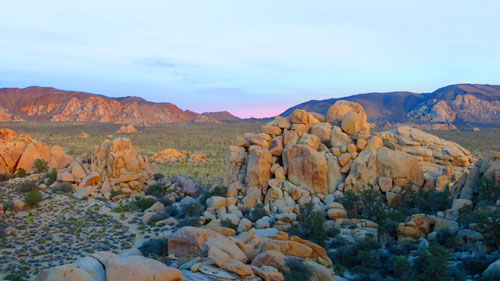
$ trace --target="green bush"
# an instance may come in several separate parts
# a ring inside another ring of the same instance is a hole
[[[304,262],[302,259],[293,257],[294,258],[289,258],[287,259],[285,264],[289,270],[286,271],[282,270],[282,272],[286,281],[298,281],[311,280],[312,275],[312,271],[310,269]]]
[[[499,249],[500,249],[500,235],[497,234],[500,233],[500,210],[475,210],[471,212],[467,212],[461,215],[460,222],[464,227],[468,227],[469,223],[475,223],[476,225],[475,229],[482,233],[485,239],[484,242]]]
[[[150,257],[155,258],[164,257],[168,256],[168,240],[164,238],[160,238],[158,239],[151,239],[146,241],[138,248],[145,257]]]
[[[292,235],[296,235],[304,239],[309,240],[321,246],[325,247],[325,240],[327,236],[326,231],[324,227],[325,218],[322,214],[314,210],[314,203],[311,202],[306,204],[300,211],[298,218],[298,225],[292,227],[290,232]]]
[[[395,149],[395,145],[388,139],[384,139],[382,140],[384,147],[386,147],[393,150]]]
[[[35,159],[33,163],[33,168],[34,168],[36,173],[44,173],[48,171],[48,165],[46,161],[42,159]]]
[[[154,173],[153,178],[156,182],[157,181],[165,177],[163,174],[159,173],[155,174]]]
[[[470,275],[482,274],[487,267],[496,260],[496,257],[490,256],[483,254],[481,254],[477,256],[468,256],[461,259],[462,262],[467,273],[472,274]]]
[[[437,244],[433,243],[426,249],[421,249],[417,252],[417,256],[413,264],[413,270],[418,280],[425,281],[440,281],[449,275],[448,262],[450,255],[447,250]]]
[[[184,215],[186,217],[199,217],[203,214],[204,210],[203,206],[201,204],[197,203],[191,203],[183,208],[182,215]]]
[[[66,182],[56,185],[53,189],[53,191],[57,193],[69,193],[73,191],[73,187],[72,184]]]
[[[395,256],[393,262],[393,276],[401,280],[409,280],[409,273],[411,266],[410,262],[409,262],[407,257],[403,256]]]
[[[356,193],[351,190],[344,191],[344,195],[339,201],[344,207],[348,213],[349,218],[357,218],[359,214],[360,204],[360,199]]]
[[[57,170],[55,168],[50,171],[50,172],[46,174],[45,178],[49,179],[48,180],[48,185],[50,185],[56,181],[57,181]]]
[[[137,208],[141,211],[143,212],[147,209],[151,207],[155,202],[156,204],[156,199],[149,197],[138,197],[140,198],[136,198],[136,200],[134,203]]]
[[[43,196],[39,189],[35,189],[25,194],[24,200],[27,205],[33,207],[33,206],[37,206],[43,199]]]
[[[18,191],[23,193],[30,192],[34,190],[38,190],[38,188],[35,182],[33,181],[28,181],[29,180],[21,182],[17,185],[17,189]]]
[[[156,183],[147,187],[145,194],[148,195],[150,195],[155,197],[157,198],[161,198],[165,196],[166,195],[166,191],[163,185]]]
[[[452,204],[452,199],[451,192],[447,189],[443,191],[425,191],[421,189],[417,191],[410,187],[408,187],[401,193],[401,204],[399,210],[408,216],[418,213],[435,213],[439,211],[444,211],[450,208]]]
[[[478,195],[475,201],[478,202],[484,201],[494,205],[497,200],[500,199],[500,188],[496,183],[494,179],[490,179],[484,176],[483,176],[479,179],[478,184]]]
[[[11,273],[4,277],[4,280],[13,281],[22,281],[26,280],[26,274],[24,273],[18,272],[14,272],[16,273]]]
[[[18,168],[15,174],[16,177],[23,178],[27,176],[27,174],[25,170],[26,169],[20,168]]]
[[[178,227],[180,228],[186,226],[190,226],[197,227],[201,226],[200,222],[199,217],[186,217],[186,218],[179,220]]]
[[[228,219],[224,220],[221,221],[221,226],[223,227],[230,228],[236,231],[238,227],[239,226],[234,224]]]
[[[263,204],[257,204],[257,206],[251,209],[245,217],[250,220],[250,221],[255,222],[259,219],[265,216],[267,216],[267,213],[265,209]]]
[[[0,182],[4,182],[9,180],[10,178],[11,180],[11,176],[8,174],[0,174]]]
[[[452,249],[457,247],[455,236],[449,229],[442,229],[437,232],[436,238],[436,242],[445,247],[445,248]]]

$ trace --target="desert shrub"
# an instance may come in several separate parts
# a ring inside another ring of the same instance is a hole
[[[143,212],[147,209],[151,207],[155,202],[156,204],[156,199],[149,197],[138,197],[134,203],[137,208],[141,211]]]
[[[500,235],[497,234],[500,233],[500,210],[475,210],[471,212],[467,212],[461,215],[460,222],[463,226],[467,227],[471,223],[475,223],[476,225],[475,229],[482,233],[485,239],[484,242],[499,249],[500,249]]]
[[[418,213],[435,213],[438,211],[444,211],[450,208],[452,204],[452,199],[451,192],[447,189],[443,191],[425,191],[421,189],[417,191],[410,187],[408,187],[401,193],[401,204],[399,210],[403,212],[407,216]]]
[[[26,169],[20,168],[18,168],[15,174],[16,177],[23,178],[27,176],[27,174],[25,170]]]
[[[335,238],[336,237],[340,234],[340,229],[336,227],[331,227],[326,230],[327,237]]]
[[[311,241],[321,246],[325,247],[326,232],[324,226],[325,219],[322,214],[314,210],[314,204],[310,202],[306,204],[301,208],[300,213],[298,217],[298,225],[292,227],[290,232],[292,235],[296,235],[300,237]]]
[[[186,217],[186,218],[179,220],[178,227],[180,228],[186,226],[190,226],[197,227],[201,226],[200,222],[199,217]]]
[[[417,249],[417,244],[414,243],[410,241],[404,241],[400,243],[390,243],[387,248],[390,253],[394,255],[407,255],[411,252]]]
[[[16,273],[11,273],[4,277],[4,280],[13,281],[22,281],[26,280],[26,274],[19,272],[14,272]]]
[[[255,222],[259,219],[265,216],[267,216],[267,213],[265,209],[263,204],[257,204],[257,206],[251,209],[245,217],[250,220],[250,221]]]
[[[409,280],[409,272],[411,268],[411,265],[407,257],[403,256],[395,256],[393,260],[393,276],[401,280]]]
[[[165,207],[170,206],[174,203],[175,203],[175,201],[165,197],[163,197],[158,200],[158,201],[164,205]]]
[[[151,239],[146,241],[138,248],[145,257],[151,257],[153,258],[164,257],[168,256],[168,240],[164,238],[160,238],[158,239]]]
[[[154,173],[153,178],[156,182],[157,181],[165,177],[163,174],[159,173],[155,174]]]
[[[344,192],[344,195],[339,201],[344,207],[348,213],[348,216],[352,218],[357,218],[358,216],[358,212],[360,208],[360,199],[356,193],[351,190],[349,190]]]
[[[25,194],[24,200],[27,205],[33,207],[33,206],[37,206],[43,199],[43,196],[39,189],[35,189]]]
[[[182,209],[182,214],[186,217],[199,217],[203,214],[204,210],[203,206],[201,204],[197,203],[192,203],[184,207],[183,211]]]
[[[35,159],[33,163],[33,168],[34,168],[36,173],[44,173],[48,171],[48,165],[46,161],[42,159]]]
[[[145,194],[148,195],[150,195],[155,197],[157,198],[161,198],[165,196],[166,195],[166,191],[162,184],[158,184],[160,183],[156,183],[147,187]]]
[[[482,274],[487,267],[493,262],[496,261],[496,257],[488,255],[482,254],[480,254],[476,256],[468,256],[461,259],[462,262],[467,273],[472,274],[470,275]]]
[[[478,202],[486,202],[489,204],[494,205],[496,201],[500,198],[500,188],[496,183],[494,179],[491,179],[484,176],[483,176],[479,179],[478,184],[478,195],[475,201]]]
[[[118,191],[112,190],[111,191],[111,196],[112,198],[116,196],[118,196],[124,194],[121,190],[116,190]]]
[[[227,188],[221,186],[217,186],[213,188],[208,190],[204,188],[205,191],[204,191],[199,200],[202,204],[206,204],[206,200],[211,197],[216,196],[226,197],[227,192]]]
[[[236,231],[238,229],[238,225],[232,223],[231,220],[227,219],[223,220],[221,220],[221,226],[223,227],[230,228]]]
[[[438,242],[438,243],[446,248],[451,249],[457,247],[455,236],[449,229],[442,229],[438,231],[436,237],[436,242]]]
[[[382,140],[384,147],[394,150],[395,149],[395,145],[388,139],[384,139]]]
[[[53,191],[57,193],[69,193],[73,191],[73,187],[72,184],[65,182],[64,182],[57,185],[53,188]]]
[[[27,181],[29,180],[21,182],[17,186],[17,190],[20,192],[24,193],[29,192],[34,190],[38,190],[38,188],[35,182],[33,181]]]
[[[9,174],[0,174],[0,182],[4,182],[9,180],[11,177]]]
[[[57,179],[57,171],[55,168],[53,169],[48,173],[44,177],[48,179],[48,185],[50,185],[56,181]]]
[[[299,258],[290,258],[286,260],[286,265],[289,269],[289,271],[282,271],[285,280],[290,281],[296,281],[311,280],[312,274],[312,272],[309,267],[305,264],[303,260]]]
[[[165,213],[160,212],[156,212],[152,214],[152,216],[149,221],[148,224],[155,226],[157,222],[167,219],[167,217]]]
[[[429,247],[419,250],[415,259],[412,267],[413,273],[417,280],[426,281],[438,281],[442,280],[449,275],[448,262],[450,255],[447,250],[442,247],[438,244],[432,243]]]
[[[169,205],[171,206],[167,206],[164,210],[164,214],[165,212],[166,216],[171,217],[177,217],[179,215],[179,211],[175,206]]]

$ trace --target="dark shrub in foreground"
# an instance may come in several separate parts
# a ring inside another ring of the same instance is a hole
[[[163,238],[159,238],[161,239],[151,239],[147,241],[146,241],[138,248],[145,257],[164,257],[168,256],[168,240]]]
[[[326,231],[324,227],[325,218],[322,214],[314,210],[314,203],[308,203],[301,209],[298,218],[298,225],[293,227],[290,232],[291,235],[296,235],[304,239],[309,240],[321,246],[325,247],[325,240],[327,236]]]
[[[41,192],[37,189],[35,189],[27,193],[26,194],[24,198],[25,203],[29,206],[32,207],[36,206],[43,200],[43,196]]]

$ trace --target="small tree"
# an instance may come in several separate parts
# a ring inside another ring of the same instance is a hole
[[[18,168],[15,175],[16,177],[23,178],[27,176],[27,174],[25,170],[26,169],[20,168]]]
[[[298,225],[293,227],[291,230],[291,234],[296,235],[300,237],[311,241],[319,245],[324,246],[327,235],[324,226],[325,219],[322,214],[314,210],[314,204],[310,202],[306,204],[300,211],[298,218]]]
[[[24,198],[25,203],[29,206],[32,207],[36,206],[43,200],[43,196],[39,189],[34,189],[26,194]]]
[[[447,250],[443,248],[438,244],[432,243],[428,248],[422,249],[418,251],[417,256],[414,262],[413,267],[414,272],[418,280],[425,281],[439,281],[444,279],[449,273],[448,264],[448,260],[450,256]]]
[[[486,202],[494,204],[500,197],[500,188],[496,183],[494,179],[491,179],[484,176],[483,176],[479,179],[478,184],[478,195],[476,201],[477,202],[486,201]]]
[[[48,171],[48,165],[46,161],[42,159],[35,159],[33,163],[33,168],[34,168],[36,173],[44,173]]]

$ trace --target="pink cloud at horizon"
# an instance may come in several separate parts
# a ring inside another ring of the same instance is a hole
[[[260,118],[273,117],[282,113],[291,106],[279,104],[281,105],[255,105],[247,106],[235,107],[228,109],[230,113],[240,118]]]

